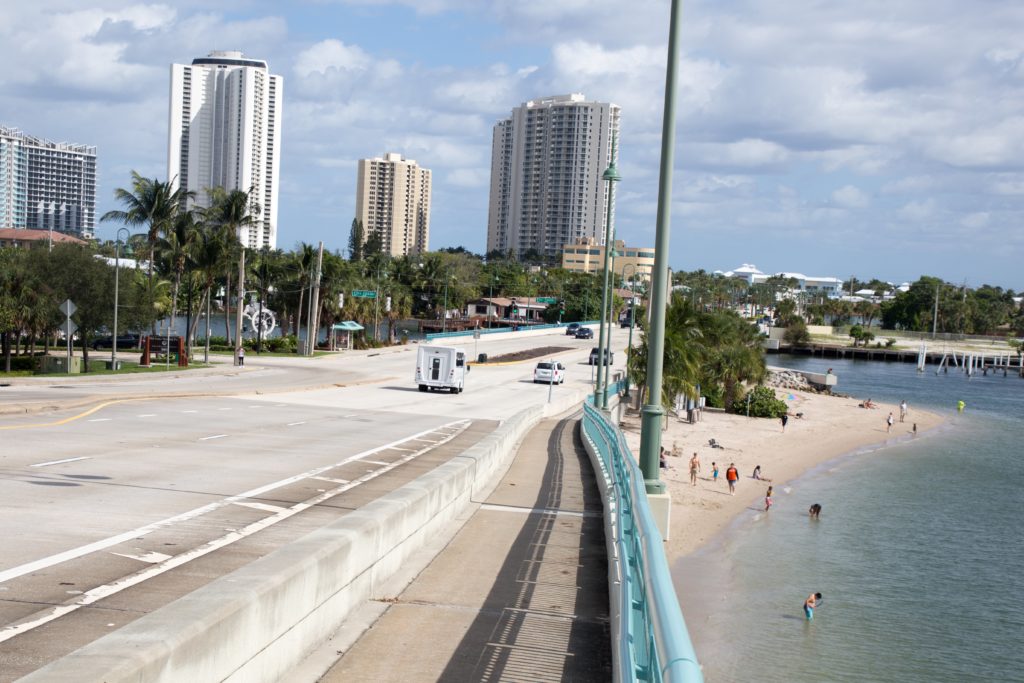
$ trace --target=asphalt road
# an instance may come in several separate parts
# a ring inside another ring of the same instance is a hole
[[[28,382],[3,389],[0,403],[30,399],[57,407],[91,400],[89,407],[0,416],[0,533],[6,542],[0,545],[0,681],[13,680],[396,488],[461,452],[515,412],[546,400],[549,387],[531,383],[533,363],[473,367],[464,394],[419,393],[412,382],[415,346],[402,349],[309,359],[249,357],[246,368],[163,377],[73,378],[65,382]],[[553,344],[574,349],[557,356],[569,367],[566,384],[551,391],[586,393],[593,371],[585,362],[593,342],[551,335],[464,343],[468,352],[496,354]],[[616,359],[621,366],[624,335],[616,334]]]

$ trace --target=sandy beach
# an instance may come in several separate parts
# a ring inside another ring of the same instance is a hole
[[[919,434],[943,423],[941,416],[910,407],[905,423],[899,422],[899,407],[879,402],[874,410],[857,406],[863,400],[779,389],[776,396],[787,401],[791,414],[802,413],[802,418],[790,417],[784,432],[779,419],[754,418],[717,412],[704,412],[703,418],[694,424],[688,424],[670,416],[668,429],[663,432],[663,445],[679,454],[668,458],[669,468],[661,470],[672,499],[671,533],[665,549],[670,564],[701,547],[747,508],[762,506],[769,483],[775,486],[775,505],[785,505],[786,483],[819,464],[865,447],[912,438],[912,426],[916,423]],[[623,416],[622,429],[632,450],[638,453],[640,442],[639,413],[628,411]],[[735,495],[729,495],[725,473],[731,462],[736,464],[740,476]],[[689,480],[689,461],[695,451],[701,464],[696,487]],[[762,477],[771,482],[752,479],[753,469],[760,464]],[[891,410],[895,420],[890,433],[886,431],[886,420]],[[717,484],[712,479],[712,461],[720,466]],[[712,448],[708,443],[713,438],[723,448]]]

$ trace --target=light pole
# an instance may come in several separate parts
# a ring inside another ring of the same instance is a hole
[[[604,180],[608,182],[608,190],[603,267],[603,281],[598,350],[597,366],[597,380],[595,384],[594,403],[596,407],[607,409],[607,396],[606,387],[602,385],[602,365],[608,361],[606,342],[605,324],[609,303],[610,258],[613,247],[612,211],[613,201],[613,183],[621,179],[615,166],[615,140],[613,137],[610,164],[602,176]]]
[[[494,304],[493,298],[494,294],[494,287],[497,282],[500,282],[500,278],[495,274],[492,278],[490,285],[490,299],[488,307],[488,317],[489,323],[493,324],[491,309],[495,310],[495,318],[496,316],[497,307]]]
[[[119,290],[119,261],[121,237],[122,230],[126,233],[125,241],[127,247],[127,239],[130,235],[129,229],[125,227],[118,228],[115,246],[115,285],[114,300],[113,323],[112,352],[112,362],[111,369],[117,371],[118,322]]]
[[[444,307],[442,319],[442,333],[446,333],[446,325],[448,309],[448,287],[451,277],[451,271],[446,271],[444,291]]]
[[[375,341],[379,341],[379,311],[380,289],[381,269],[380,264],[378,264],[376,274],[377,274],[376,281],[375,304],[375,316],[374,339]]]
[[[647,383],[647,403],[642,407],[641,430],[640,464],[645,480],[647,494],[662,494],[666,490],[659,473],[659,453],[661,445],[661,427],[665,412],[661,404],[667,294],[672,174],[674,159],[675,124],[676,114],[676,75],[680,52],[678,36],[681,22],[681,0],[672,0],[666,77],[655,245],[655,262],[652,275],[651,314],[648,336]]]
[[[635,323],[635,285],[636,265],[631,263],[625,263],[622,269],[622,278],[625,282],[625,272],[627,268],[632,268],[630,289],[631,293],[630,310],[630,320],[629,337],[627,347],[627,356],[625,380],[625,396],[629,398],[629,362],[633,351],[632,344],[633,331]]]

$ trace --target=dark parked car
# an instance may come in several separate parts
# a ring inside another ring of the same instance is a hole
[[[570,336],[574,335],[580,328],[580,323],[576,322],[568,324],[566,328],[566,335]]]
[[[584,327],[579,327],[575,333],[575,339],[594,339],[594,333],[592,329]]]
[[[139,335],[133,334],[125,334],[117,336],[117,343],[118,349],[135,349],[140,348],[141,339]],[[113,349],[113,337],[107,337],[99,338],[93,342],[92,348],[96,350],[103,349]]]
[[[590,353],[589,362],[590,365],[598,365],[599,349],[595,346]],[[609,351],[605,359],[604,365],[614,364],[614,352]]]

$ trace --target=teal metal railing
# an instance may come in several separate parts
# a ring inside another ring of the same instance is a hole
[[[648,505],[643,476],[619,429],[588,399],[584,404],[583,431],[595,447],[603,465],[607,496],[605,502],[606,527],[612,530],[609,565],[620,582],[618,591],[611,591],[612,599],[617,601],[612,617],[618,619],[618,628],[612,630],[616,635],[616,681],[702,683],[703,676],[682,615],[663,548],[663,540]],[[615,383],[608,390],[618,391],[620,383]]]
[[[428,340],[442,339],[460,337],[472,337],[474,332],[478,331],[483,335],[511,332],[510,328],[505,327],[503,328],[483,328],[463,330],[458,331],[426,334],[424,338]],[[532,325],[525,325],[518,328],[521,331],[565,328],[569,323],[556,323],[554,324]],[[598,325],[600,321],[594,320],[592,321],[584,321],[579,324],[583,325]]]

